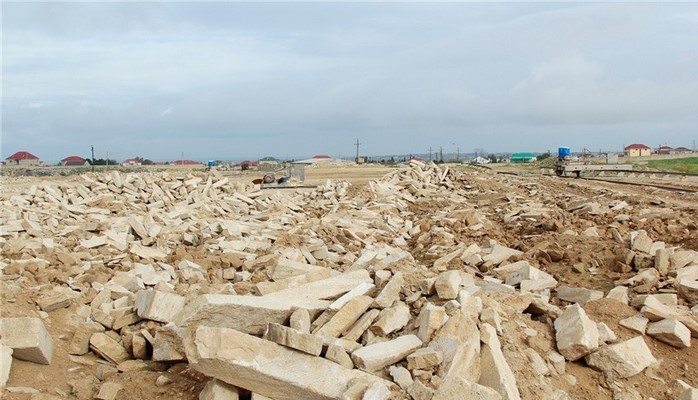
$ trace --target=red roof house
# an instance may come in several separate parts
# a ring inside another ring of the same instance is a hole
[[[643,144],[632,144],[625,147],[624,150],[625,155],[630,157],[647,156],[651,155],[651,148]]]
[[[332,158],[328,155],[320,154],[321,155],[317,155],[313,156],[313,159],[328,159]]]
[[[660,154],[670,154],[673,149],[669,146],[661,146],[657,149],[657,153]]]
[[[10,156],[6,159],[7,163],[11,165],[39,165],[40,162],[38,157],[26,151],[19,151]]]
[[[84,166],[89,164],[89,162],[84,158],[77,156],[70,156],[61,160],[61,164],[64,166]]]
[[[183,166],[190,165],[199,165],[202,163],[191,160],[177,160],[170,163],[173,165],[181,165],[179,166],[185,165]]]

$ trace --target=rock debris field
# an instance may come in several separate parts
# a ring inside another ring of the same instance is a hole
[[[121,173],[114,171],[61,180],[37,179],[4,189],[0,214],[1,277],[0,382],[3,399],[335,399],[682,399],[698,399],[698,221],[696,196],[548,177],[522,177],[471,172],[413,161],[408,167],[390,170],[384,177],[358,186],[343,180],[328,181],[314,189],[265,190],[212,172]]]

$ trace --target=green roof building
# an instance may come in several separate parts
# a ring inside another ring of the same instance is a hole
[[[514,153],[510,158],[510,162],[515,163],[524,163],[533,162],[537,160],[537,158],[533,153],[523,152],[521,153]]]

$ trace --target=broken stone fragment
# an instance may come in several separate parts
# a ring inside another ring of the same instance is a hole
[[[323,325],[313,333],[323,336],[339,337],[341,333],[342,333],[349,328],[366,312],[373,302],[372,298],[368,296],[360,296],[352,299],[343,306],[335,315],[330,318],[328,322]]]
[[[389,366],[389,372],[395,383],[397,383],[403,390],[407,390],[413,383],[412,377],[410,373],[406,368],[399,366]]]
[[[130,356],[122,345],[105,333],[94,333],[90,339],[90,347],[93,351],[106,360],[111,362],[117,365],[124,361],[130,359]]]
[[[100,387],[98,394],[93,398],[100,400],[114,400],[119,392],[123,387],[119,384],[115,382],[104,382]]]
[[[404,282],[403,274],[398,271],[393,276],[390,280],[376,297],[374,301],[373,305],[378,308],[386,308],[391,306],[395,301],[399,300],[399,294]]]
[[[398,302],[391,307],[383,309],[380,313],[377,320],[370,329],[374,334],[381,336],[386,336],[403,328],[409,321],[411,316],[410,313],[410,308],[404,303]]]
[[[330,344],[327,349],[326,355],[325,356],[328,360],[333,361],[349,369],[353,369],[354,367],[353,361],[347,352],[342,346],[334,344]]]
[[[606,297],[607,298],[616,300],[624,304],[629,304],[629,295],[628,297],[629,288],[625,286],[617,286],[610,290]]]
[[[461,282],[462,280],[460,272],[455,270],[452,270],[441,273],[434,282],[436,292],[439,298],[446,300],[456,299],[459,291]]]
[[[419,325],[419,329],[417,335],[423,342],[429,342],[434,333],[445,324],[448,319],[448,317],[443,307],[436,306],[432,304],[426,304],[422,309],[419,316],[417,318],[417,322]]]
[[[16,318],[0,318],[0,344],[8,347],[13,350],[13,357],[22,360],[29,361],[41,364],[50,364],[52,358],[53,348],[53,342],[43,323],[40,318],[18,317]]]
[[[68,350],[69,354],[76,355],[83,355],[89,352],[90,337],[95,333],[100,332],[104,332],[105,328],[100,324],[93,322],[87,323],[80,323],[76,329],[70,342],[69,341]]]
[[[555,320],[554,325],[556,332],[556,338],[558,351],[569,361],[573,361],[578,360],[597,348],[599,336],[597,327],[595,322],[589,319],[583,308],[579,304],[575,304],[567,307],[560,317]]]
[[[619,378],[625,378],[633,376],[641,372],[649,366],[657,362],[641,335],[632,339],[603,347],[593,353],[586,356],[585,359],[588,365],[598,370],[612,373]]]
[[[239,392],[236,387],[216,379],[212,379],[205,385],[198,398],[200,400],[239,400]]]
[[[417,369],[429,369],[440,365],[443,360],[443,353],[439,350],[431,348],[422,348],[407,356],[408,365],[408,369],[412,370]]]
[[[510,399],[520,399],[519,392],[515,377],[502,352],[501,347],[495,328],[486,323],[480,328],[482,345],[481,354],[481,374],[478,384],[485,386],[490,387],[500,394],[503,398]]]
[[[432,400],[459,400],[463,399],[476,400],[501,400],[503,397],[496,391],[492,388],[475,383],[458,376],[447,376],[434,394]]]
[[[307,310],[299,308],[292,313],[290,317],[289,324],[290,327],[300,332],[305,333],[310,333],[310,316]]]
[[[633,316],[619,321],[619,325],[634,331],[641,334],[645,334],[646,328],[650,320],[639,314],[634,316]]]
[[[647,335],[651,336],[658,340],[677,348],[685,348],[690,347],[691,334],[687,327],[680,322],[674,319],[665,319],[660,321],[649,324],[647,328]]]

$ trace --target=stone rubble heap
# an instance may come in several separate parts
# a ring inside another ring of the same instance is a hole
[[[609,232],[621,243],[629,243],[624,276],[609,293],[564,285],[524,252],[493,240],[460,242],[454,226],[460,224],[475,235],[492,227],[492,218],[468,198],[479,192],[462,173],[413,161],[408,169],[397,170],[370,184],[365,194],[352,194],[348,182],[329,182],[313,190],[265,191],[253,186],[233,184],[220,175],[119,174],[84,175],[82,183],[32,186],[27,192],[5,196],[0,213],[3,279],[11,291],[33,290],[40,317],[14,316],[0,319],[1,384],[5,386],[12,358],[50,365],[54,342],[42,321],[57,311],[70,309],[74,328],[67,342],[68,353],[77,358],[95,354],[124,372],[183,362],[211,379],[200,394],[201,399],[237,398],[239,392],[253,392],[253,398],[288,399],[516,399],[523,398],[566,399],[565,382],[576,379],[566,372],[566,363],[580,360],[607,376],[609,391],[623,390],[622,380],[657,366],[659,357],[646,345],[652,338],[680,349],[690,347],[692,338],[698,337],[698,254],[653,241],[643,229],[624,237],[617,229]],[[634,307],[638,314],[619,323],[637,334],[623,341],[606,324],[593,321],[582,306],[605,298]],[[558,212],[550,205],[511,199],[512,207],[500,211],[504,222],[541,221]],[[97,391],[96,399],[114,399],[122,386],[106,380]],[[604,213],[602,205],[585,203],[567,204],[570,213]],[[698,390],[679,380],[675,398],[696,398]],[[414,210],[424,203],[446,206],[425,217]],[[547,348],[536,342],[550,340]]]

